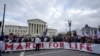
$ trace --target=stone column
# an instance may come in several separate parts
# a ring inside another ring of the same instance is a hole
[[[32,35],[33,33],[33,23],[30,25],[32,25],[31,28],[32,26],[31,30],[32,28],[31,33]]]
[[[37,33],[38,31],[37,35],[39,32],[39,24],[37,24]]]
[[[43,31],[43,23],[42,25],[42,33]]]
[[[43,33],[45,30],[45,26],[44,28],[45,25],[43,23]]]
[[[34,33],[34,23],[33,26],[32,30],[33,28],[33,35]]]
[[[42,35],[42,24],[40,24],[40,32]]]
[[[41,25],[41,28],[40,29],[42,34],[42,23]]]
[[[35,23],[35,33],[36,35],[36,30],[37,26]]]
[[[37,31],[38,27],[36,23],[36,25],[36,33],[37,35]]]
[[[36,24],[34,24],[34,35],[36,32]]]
[[[38,32],[40,35],[40,24],[38,24]]]
[[[41,36],[41,23],[39,26],[39,33]]]
[[[40,34],[41,32],[41,25],[40,23],[39,32]]]
[[[39,28],[40,30],[40,34],[41,32],[41,23]]]
[[[41,25],[41,34],[42,32],[42,23]]]
[[[30,29],[30,35],[31,33],[31,23],[29,24],[30,26],[29,31]]]
[[[39,34],[39,24],[37,24],[37,29]]]
[[[44,25],[41,26],[43,27],[42,30],[44,33]]]
[[[39,25],[39,33],[41,33],[41,25]]]
[[[30,25],[30,34],[32,34],[32,22]]]
[[[28,29],[29,35],[30,33],[30,23],[28,23],[29,28]]]
[[[31,34],[31,23],[29,23],[29,34]]]

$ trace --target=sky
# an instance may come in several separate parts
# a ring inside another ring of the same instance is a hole
[[[100,26],[100,0],[0,0],[0,19],[2,22],[3,12],[4,3],[6,3],[6,10],[5,21],[5,25],[17,25],[28,26],[27,21],[29,19],[40,19],[46,22],[47,22],[48,28],[53,28],[58,30],[58,32],[64,32],[68,31],[69,27],[68,26],[68,20],[71,20],[72,24],[72,30],[84,27],[85,24],[87,24],[92,27],[98,27],[99,24]]]

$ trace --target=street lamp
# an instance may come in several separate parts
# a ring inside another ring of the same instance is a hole
[[[68,20],[69,29],[69,33],[71,37],[71,20]]]
[[[3,36],[4,34],[4,26],[5,14],[6,4],[4,4],[4,11],[3,16],[2,27],[1,35]]]

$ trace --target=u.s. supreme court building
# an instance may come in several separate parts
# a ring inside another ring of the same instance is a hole
[[[16,35],[27,35],[28,34],[32,36],[39,36],[43,35],[43,32],[47,30],[45,29],[48,29],[47,34],[47,36],[51,36],[52,38],[52,36],[57,34],[57,30],[55,29],[50,29],[47,27],[47,23],[42,20],[38,19],[29,19],[28,21],[27,19],[28,26],[24,26],[10,25],[5,25],[5,27],[4,34],[7,35],[10,33],[12,33]]]

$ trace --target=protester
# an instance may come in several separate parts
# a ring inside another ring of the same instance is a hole
[[[35,37],[32,37],[31,40],[31,42],[35,42]]]
[[[43,42],[70,42],[68,43],[75,42],[88,43],[94,43],[99,44],[100,42],[100,35],[97,36],[96,34],[92,35],[93,36],[85,35],[87,36],[83,35],[75,35],[75,34],[72,36],[67,35],[62,37],[61,35],[49,37],[50,36],[38,36],[42,43]],[[13,35],[13,33],[12,33],[8,35],[3,36],[5,37],[3,41],[6,42],[10,43],[14,43],[17,42],[15,43],[28,42],[35,42],[35,38],[37,37],[31,36],[32,37],[28,36],[23,36]]]
[[[36,51],[39,51],[39,49],[41,41],[38,35],[35,40],[36,47]]]
[[[44,40],[44,42],[47,42],[47,37],[45,37]]]

